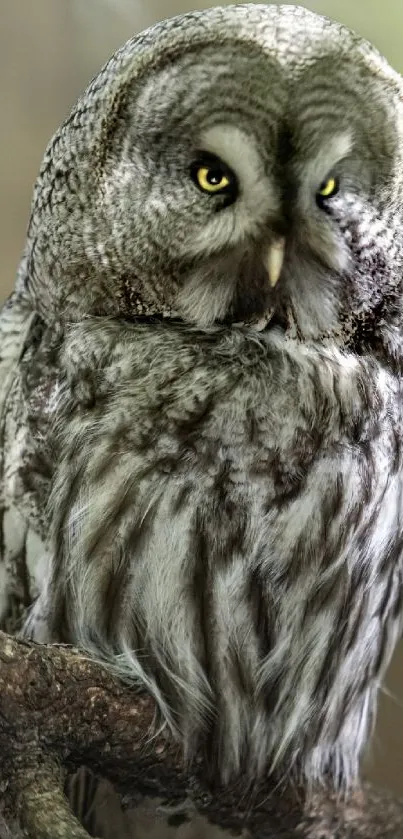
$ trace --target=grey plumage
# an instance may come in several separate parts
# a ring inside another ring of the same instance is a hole
[[[1,313],[2,445],[3,564],[0,568],[3,618],[12,598],[37,597],[23,631],[38,640],[73,640],[155,695],[162,716],[182,742],[187,759],[203,748],[226,781],[245,768],[252,779],[266,770],[302,775],[308,783],[330,775],[335,783],[353,783],[372,726],[378,689],[402,627],[402,268],[403,256],[402,81],[374,49],[344,28],[299,8],[246,5],[195,13],[160,24],[128,42],[99,73],[48,147],[35,189],[27,242],[14,294]],[[211,166],[226,188],[205,193],[195,178]],[[284,243],[282,271],[274,287],[269,283],[273,245]]]

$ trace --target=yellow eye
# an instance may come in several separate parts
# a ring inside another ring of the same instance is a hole
[[[227,188],[230,184],[230,178],[218,167],[211,167],[205,166],[198,169],[196,173],[196,178],[198,186],[204,191],[210,193],[217,193]]]
[[[212,207],[214,211],[224,209],[236,201],[239,193],[239,185],[236,175],[229,166],[218,157],[210,152],[205,151],[199,153],[191,165],[190,170],[190,175],[194,183],[202,192],[211,196],[215,195],[221,200],[217,202],[213,202]]]
[[[328,198],[332,196],[337,193],[338,189],[338,183],[335,177],[331,177],[324,181],[321,185],[317,193],[318,197],[323,198]]]

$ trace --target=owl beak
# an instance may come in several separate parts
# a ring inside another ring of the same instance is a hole
[[[284,261],[285,243],[285,238],[281,237],[273,242],[269,247],[265,261],[265,265],[268,273],[269,281],[271,288],[274,289],[279,279]]]

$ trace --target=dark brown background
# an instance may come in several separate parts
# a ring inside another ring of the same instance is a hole
[[[24,239],[33,182],[47,141],[89,79],[115,48],[137,31],[159,19],[197,7],[218,5],[219,0],[212,2],[181,0],[0,0],[0,251],[1,255],[0,298],[4,299],[12,287],[17,264]],[[402,644],[395,655],[382,696],[378,725],[369,763],[369,774],[374,781],[403,794],[403,769],[401,759],[403,748],[403,648]],[[403,1],[399,0],[324,0],[320,2],[305,2],[307,7],[335,18],[353,27],[374,42],[396,68],[403,73]]]

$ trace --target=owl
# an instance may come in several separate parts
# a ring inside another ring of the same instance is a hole
[[[25,613],[22,634],[39,642],[72,642],[104,662],[122,678],[154,697],[161,721],[179,742],[186,762],[201,754],[225,784],[242,774],[252,782],[264,774],[348,787],[357,781],[361,757],[371,733],[380,685],[403,625],[403,396],[403,82],[374,48],[343,27],[298,7],[246,4],[191,13],[161,23],[128,41],[96,76],[48,146],[35,188],[26,244],[14,291],[1,313],[1,525],[0,612],[4,624],[16,602]]]

